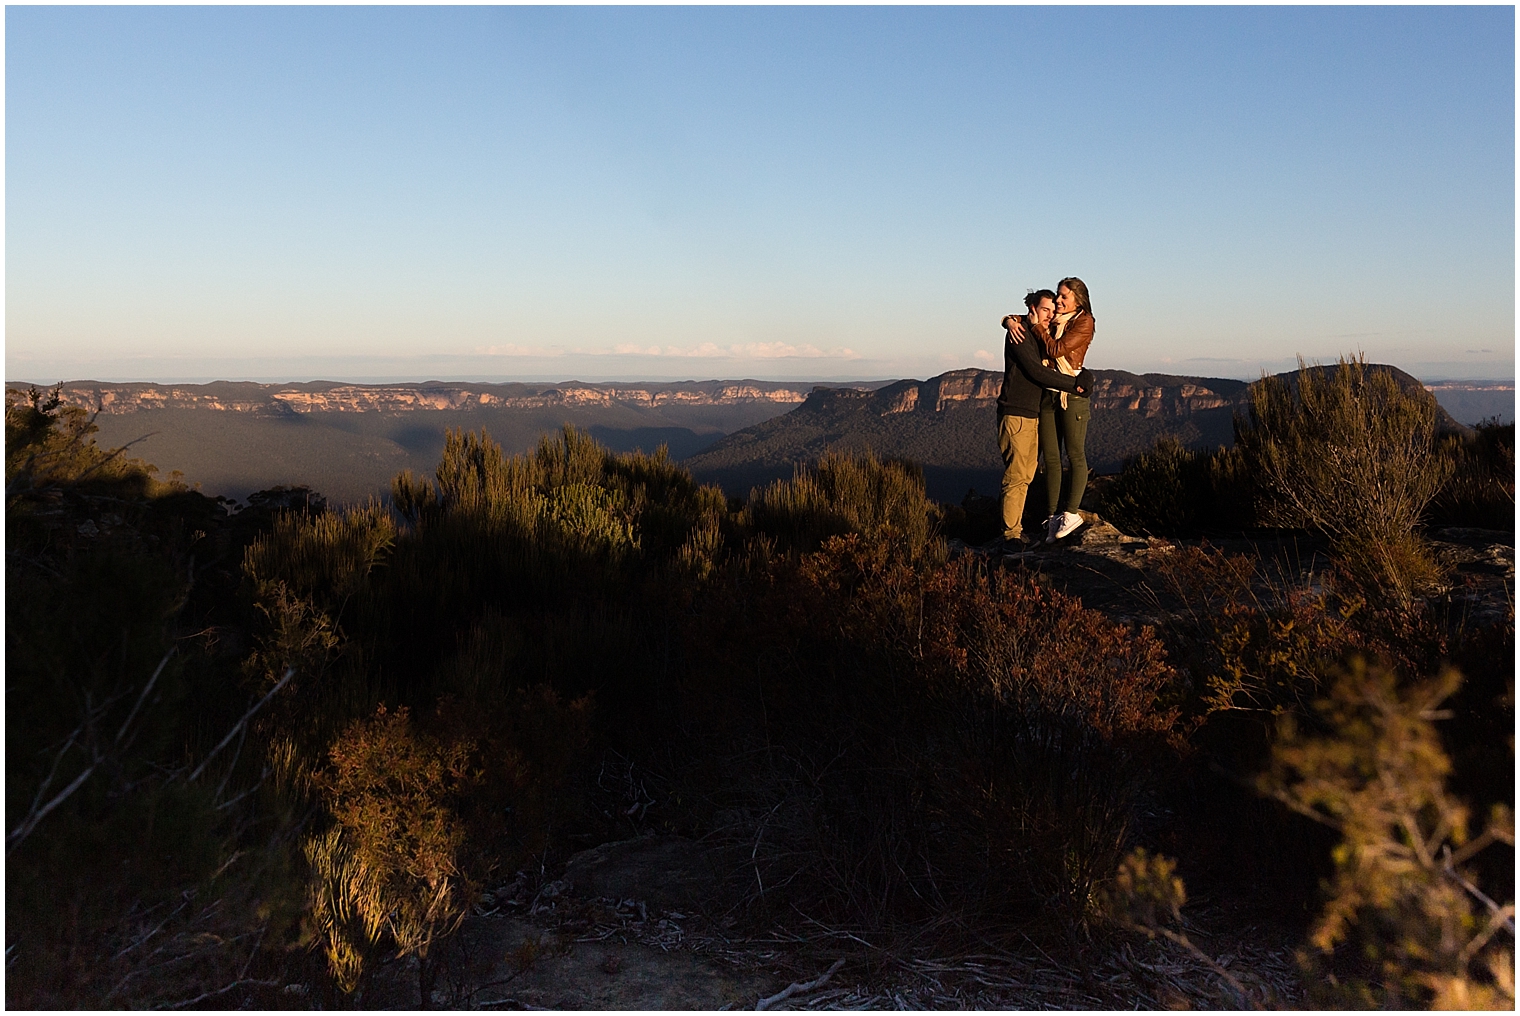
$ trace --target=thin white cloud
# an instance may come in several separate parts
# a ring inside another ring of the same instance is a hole
[[[477,355],[496,356],[555,356],[564,355],[561,350],[544,347],[521,346],[514,343],[477,347],[473,350]]]
[[[631,356],[732,359],[861,359],[861,354],[847,347],[824,350],[810,344],[796,345],[783,342],[767,342],[738,344],[722,347],[712,342],[705,342],[693,347],[664,346],[645,346],[629,343],[619,344],[609,351],[596,352],[584,351],[590,355],[614,355]]]

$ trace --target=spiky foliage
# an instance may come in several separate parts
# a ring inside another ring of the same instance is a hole
[[[1468,810],[1446,792],[1450,764],[1434,726],[1441,703],[1456,691],[1462,678],[1453,670],[1402,688],[1393,671],[1357,658],[1339,674],[1317,709],[1330,730],[1324,734],[1304,733],[1291,716],[1284,716],[1270,771],[1262,777],[1261,788],[1298,812],[1335,828],[1343,838],[1334,853],[1336,871],[1323,912],[1311,930],[1310,942],[1320,959],[1305,959],[1316,975],[1324,975],[1327,1000],[1394,1008],[1414,1005],[1513,1006],[1513,902],[1500,906],[1483,895],[1464,866],[1477,852],[1496,840],[1513,845],[1513,820],[1507,808],[1497,808],[1479,837],[1469,838]],[[1495,936],[1507,933],[1509,946],[1501,946]]]
[[[1230,710],[1250,710],[1273,714],[1288,710],[1303,711],[1319,692],[1321,674],[1367,640],[1353,623],[1362,605],[1359,599],[1340,597],[1326,576],[1287,577],[1257,557],[1225,553],[1206,546],[1177,548],[1155,559],[1152,572],[1168,600],[1168,629],[1178,662],[1191,670],[1200,715]]]
[[[1128,534],[1166,536],[1194,535],[1200,532],[1238,531],[1252,528],[1256,522],[1252,508],[1254,493],[1238,449],[1187,449],[1173,436],[1165,436],[1150,450],[1126,461],[1120,475],[1103,489],[1098,508],[1103,517]]]
[[[427,960],[434,941],[451,933],[464,918],[472,895],[459,860],[466,826],[459,814],[462,799],[479,780],[474,743],[463,739],[446,741],[414,728],[406,708],[389,713],[382,705],[373,718],[353,724],[330,748],[331,766],[321,783],[335,826],[309,839],[305,848],[313,874],[309,896],[312,916],[335,978],[346,992],[358,988],[367,957],[386,945],[399,957],[417,955],[421,966],[421,1002],[428,1005],[431,986]]]
[[[819,458],[815,464],[798,464],[790,480],[777,480],[761,490],[752,491],[746,511],[749,522],[759,530],[780,537],[786,545],[805,551],[815,550],[827,538],[853,532],[899,544],[913,556],[924,552],[930,543],[932,507],[926,499],[921,469],[910,463],[879,459],[870,451],[859,457],[830,451]]]
[[[1431,505],[1430,522],[1436,525],[1472,527],[1513,531],[1515,519],[1515,464],[1514,451],[1515,425],[1486,421],[1476,426],[1470,434],[1448,434],[1439,441],[1438,453],[1452,462],[1451,476]]]
[[[1436,402],[1428,393],[1406,391],[1390,373],[1369,368],[1363,359],[1340,359],[1333,369],[1312,368],[1302,363],[1293,385],[1280,378],[1264,377],[1251,388],[1250,420],[1237,422],[1237,444],[1264,494],[1258,510],[1266,524],[1290,528],[1307,528],[1329,536],[1342,559],[1361,576],[1368,588],[1402,605],[1437,576],[1432,558],[1416,530],[1426,509],[1452,471],[1450,461],[1434,454]]]

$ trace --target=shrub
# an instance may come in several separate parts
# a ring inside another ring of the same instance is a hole
[[[460,800],[478,781],[474,744],[466,740],[444,741],[415,729],[405,708],[389,713],[382,705],[372,719],[355,723],[331,746],[331,768],[321,784],[335,826],[309,839],[305,850],[313,872],[310,894],[311,913],[336,980],[346,992],[358,989],[367,958],[383,945],[391,945],[397,957],[418,956],[421,998],[424,1005],[430,1002],[431,982],[428,954],[434,941],[451,933],[463,919],[473,896],[458,861],[466,829],[458,814]]]
[[[931,535],[929,521],[932,510],[925,493],[921,469],[911,463],[889,460],[884,462],[868,451],[863,457],[827,452],[814,465],[798,464],[791,480],[778,480],[760,490],[752,491],[745,513],[749,522],[758,530],[778,537],[788,546],[805,551],[816,550],[828,537],[854,533],[894,541],[915,556],[926,551]]]
[[[185,605],[206,573],[194,560],[213,556],[225,517],[218,504],[193,492],[154,482],[143,464],[96,449],[86,415],[34,398],[9,405],[6,591],[7,735],[7,1003],[18,1008],[170,1007],[221,996],[234,985],[252,990],[275,969],[299,892],[281,838],[282,822],[259,809],[257,750],[242,752],[249,702],[235,682],[235,663],[220,661]]]
[[[1124,532],[1141,535],[1170,536],[1196,535],[1201,532],[1238,531],[1254,527],[1255,519],[1252,509],[1254,492],[1245,477],[1240,453],[1235,449],[1193,450],[1185,448],[1174,436],[1163,436],[1152,449],[1127,461],[1119,475],[1103,489],[1098,511]]]
[[[1438,454],[1452,462],[1450,477],[1432,503],[1428,520],[1433,525],[1456,526],[1513,531],[1515,516],[1515,471],[1514,448],[1515,425],[1486,421],[1477,426],[1471,434],[1447,434],[1439,441]]]
[[[1413,593],[1433,581],[1437,570],[1416,530],[1423,514],[1450,474],[1450,461],[1433,454],[1437,404],[1428,393],[1406,391],[1390,372],[1369,368],[1363,359],[1342,359],[1332,369],[1311,368],[1302,364],[1293,385],[1280,378],[1264,377],[1251,388],[1250,422],[1237,421],[1236,439],[1249,471],[1259,480],[1264,495],[1259,508],[1266,524],[1288,528],[1308,528],[1327,535],[1340,556],[1370,590],[1405,605]]]
[[[1323,735],[1301,733],[1297,722],[1285,715],[1270,771],[1261,778],[1262,789],[1298,812],[1336,829],[1344,838],[1334,852],[1336,872],[1326,904],[1309,937],[1318,958],[1304,957],[1311,973],[1330,976],[1316,985],[1323,1001],[1341,1006],[1468,1008],[1512,1007],[1514,1000],[1512,954],[1494,938],[1499,931],[1513,928],[1513,902],[1501,907],[1479,891],[1465,862],[1496,840],[1513,846],[1513,820],[1507,808],[1497,807],[1481,835],[1468,839],[1468,810],[1448,795],[1445,784],[1451,766],[1431,721],[1443,715],[1437,709],[1461,684],[1460,674],[1449,669],[1433,679],[1401,688],[1392,670],[1356,659],[1338,675],[1317,709],[1330,730]]]
[[[24,394],[12,388],[6,391],[6,478],[8,499],[16,494],[50,486],[86,484],[124,486],[137,495],[154,495],[184,488],[178,483],[163,484],[152,477],[155,466],[125,456],[125,447],[108,451],[97,447],[93,435],[98,432],[93,416],[81,407],[63,404],[57,389],[45,398],[33,387]]]
[[[788,900],[833,919],[883,929],[909,922],[976,916],[1007,928],[1051,913],[1079,926],[1091,916],[1095,889],[1114,869],[1151,791],[1151,778],[1172,750],[1176,712],[1162,703],[1175,676],[1151,632],[1115,623],[1021,574],[983,571],[964,562],[913,561],[883,540],[853,534],[831,538],[813,555],[772,561],[757,598],[693,616],[688,643],[713,655],[694,659],[684,706],[711,701],[707,715],[728,721],[715,741],[741,753],[755,737],[762,766],[750,762],[731,775],[727,790],[774,817],[763,828],[766,898],[783,907]],[[728,678],[722,662],[737,652],[754,664]]]
[[[277,515],[269,532],[261,536],[245,551],[244,572],[260,591],[276,582],[284,584],[292,595],[311,599],[316,608],[334,614],[365,589],[370,573],[383,562],[396,537],[396,526],[386,510],[374,505],[365,508],[311,514],[288,512]]]
[[[1175,657],[1191,671],[1196,697],[1195,708],[1203,715],[1233,710],[1249,710],[1272,714],[1291,709],[1302,713],[1319,691],[1320,674],[1366,640],[1352,623],[1362,606],[1359,600],[1339,597],[1327,576],[1275,577],[1258,557],[1228,554],[1206,547],[1180,547],[1153,560],[1153,571],[1163,592],[1170,598],[1168,632]]]

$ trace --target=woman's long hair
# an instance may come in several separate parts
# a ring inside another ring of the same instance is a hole
[[[1081,279],[1074,277],[1068,277],[1060,281],[1057,288],[1064,287],[1069,289],[1076,298],[1079,309],[1084,310],[1092,317],[1092,311],[1088,289],[1086,285]]]

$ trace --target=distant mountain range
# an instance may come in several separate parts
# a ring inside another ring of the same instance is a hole
[[[930,496],[942,501],[959,501],[969,487],[989,494],[997,489],[1002,467],[994,436],[995,405],[1002,373],[970,369],[953,371],[924,382],[902,381],[871,391],[819,388],[793,411],[732,434],[687,458],[685,463],[697,477],[720,484],[733,495],[790,473],[795,462],[816,459],[824,450],[874,450],[878,455],[910,459],[923,465]],[[1159,436],[1173,435],[1187,447],[1213,447],[1233,444],[1233,415],[1247,410],[1249,384],[1236,380],[1097,370],[1086,448],[1090,468],[1099,473],[1117,471],[1126,459],[1152,447]],[[1384,366],[1410,390],[1422,391],[1421,382],[1397,368]],[[1461,427],[1438,405],[1440,427]]]
[[[157,465],[164,475],[176,469],[207,493],[238,498],[278,484],[306,484],[338,502],[354,503],[388,495],[392,476],[404,469],[427,474],[437,467],[447,428],[486,429],[509,453],[531,449],[542,435],[569,423],[586,430],[614,451],[653,450],[662,443],[679,459],[732,432],[801,405],[813,385],[736,380],[675,383],[594,384],[446,383],[367,385],[326,382],[283,384],[228,382],[181,384],[67,382],[60,387],[64,400],[97,412],[98,441],[116,447],[144,437],[130,452]]]
[[[700,478],[739,496],[829,449],[874,450],[879,456],[909,458],[923,465],[931,497],[958,502],[969,487],[993,492],[1001,469],[994,437],[995,402],[1002,374],[967,368],[928,379],[827,386],[746,380],[663,383],[482,384],[427,382],[418,384],[363,385],[326,382],[274,385],[232,381],[200,385],[70,382],[60,386],[64,400],[96,411],[100,443],[115,447],[145,437],[130,452],[213,493],[237,498],[277,484],[307,484],[335,501],[351,503],[388,495],[390,478],[402,468],[429,474],[438,464],[445,428],[485,429],[509,451],[527,450],[543,435],[567,423],[583,428],[613,450],[653,449],[663,443]],[[1232,416],[1246,407],[1248,384],[1237,380],[1098,370],[1086,451],[1095,471],[1112,471],[1168,433],[1194,448],[1232,443]],[[1413,391],[1421,382],[1388,366]],[[1442,426],[1461,426],[1442,409]]]

